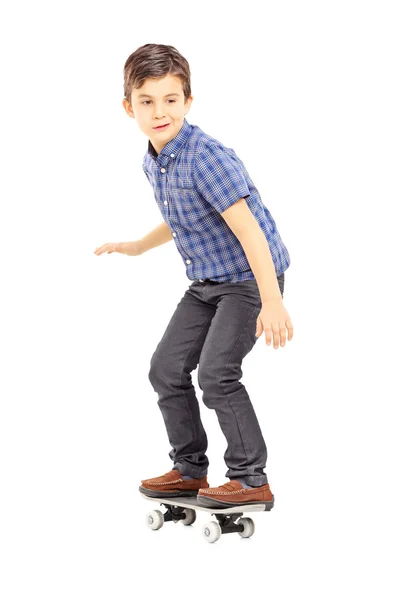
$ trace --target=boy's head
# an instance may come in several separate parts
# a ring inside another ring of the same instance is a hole
[[[127,58],[124,67],[124,93],[123,106],[129,117],[136,119],[140,129],[145,133],[158,153],[172,139],[176,136],[183,124],[184,118],[190,108],[192,100],[190,80],[190,70],[188,62],[174,47],[160,44],[147,44],[140,47]],[[157,127],[167,125],[164,129],[157,129]]]

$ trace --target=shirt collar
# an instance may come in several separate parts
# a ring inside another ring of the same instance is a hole
[[[183,124],[177,135],[165,145],[158,156],[150,140],[148,142],[148,154],[163,167],[167,165],[170,159],[176,157],[185,144],[193,128],[187,121],[185,117],[184,119]]]

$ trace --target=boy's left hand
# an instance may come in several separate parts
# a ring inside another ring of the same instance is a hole
[[[279,339],[281,347],[285,346],[286,340],[286,330],[288,331],[288,335],[287,339],[290,341],[293,336],[293,326],[289,315],[283,304],[282,299],[268,300],[262,304],[262,308],[257,319],[256,337],[260,336],[264,329],[267,345],[270,345],[273,336],[274,348],[277,349],[279,345]]]

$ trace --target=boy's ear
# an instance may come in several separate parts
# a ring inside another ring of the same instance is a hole
[[[186,115],[189,111],[191,106],[191,104],[193,100],[193,96],[191,94],[186,100],[184,104],[185,108],[186,109],[184,114]]]
[[[134,113],[131,105],[125,97],[122,102],[123,107],[129,117],[134,118],[135,118],[135,114]]]

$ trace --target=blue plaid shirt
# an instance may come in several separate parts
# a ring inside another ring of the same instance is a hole
[[[266,236],[274,263],[277,276],[286,270],[291,262],[288,252],[282,241],[272,217],[262,200],[244,165],[235,152],[204,132],[197,125],[190,125],[185,118],[178,135],[166,144],[158,156],[150,140],[143,162],[143,169],[153,189],[155,198],[164,220],[169,226],[177,248],[185,265],[187,277],[191,280],[208,279],[220,282],[227,281],[236,282],[255,278],[241,244],[220,214],[243,197]]]

